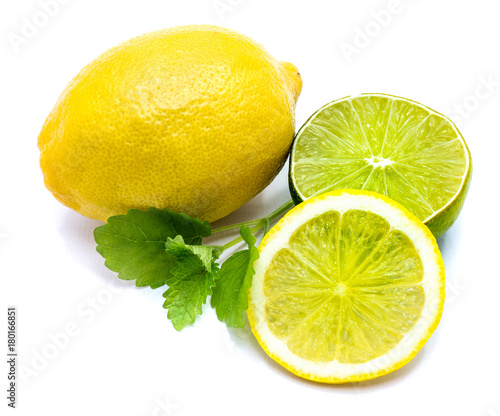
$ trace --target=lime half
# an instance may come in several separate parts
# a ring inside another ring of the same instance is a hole
[[[299,203],[313,196],[332,190],[348,188],[378,192],[402,204],[427,225],[436,237],[442,235],[455,221],[463,205],[470,184],[472,169],[471,157],[463,137],[450,119],[420,104],[404,98],[381,94],[365,94],[355,97],[347,97],[327,104],[310,117],[297,134],[292,147],[289,177],[290,191],[295,202]]]

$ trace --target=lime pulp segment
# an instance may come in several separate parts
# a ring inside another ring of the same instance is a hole
[[[469,169],[470,157],[464,141],[457,129],[449,119],[420,104],[401,98],[378,94],[368,94],[339,100],[327,105],[314,114],[298,133],[292,149],[290,175],[291,185],[301,201],[330,190],[347,188],[374,191],[383,194],[400,203],[425,222],[444,209],[453,200],[463,187]]]
[[[284,341],[294,354],[304,359],[316,362],[364,363],[385,354],[396,346],[419,319],[426,298],[421,284],[423,277],[423,268],[421,260],[411,240],[402,232],[391,228],[385,219],[376,214],[353,209],[341,215],[335,211],[326,212],[308,221],[298,228],[290,238],[288,246],[279,250],[274,256],[264,276],[263,290],[266,297],[265,311],[268,327],[275,337]]]

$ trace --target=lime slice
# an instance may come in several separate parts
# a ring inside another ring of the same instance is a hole
[[[435,238],[421,221],[399,204],[377,193],[354,190],[338,190],[312,198],[291,210],[265,237],[259,247],[260,257],[254,265],[255,273],[249,295],[248,317],[253,333],[268,355],[296,375],[319,382],[338,383],[371,379],[393,371],[412,359],[437,327],[444,305],[444,266]]]
[[[301,128],[297,134],[292,148],[289,177],[290,191],[296,203],[318,194],[332,190],[348,188],[373,191],[383,194],[402,204],[426,224],[437,238],[451,226],[458,216],[463,205],[470,184],[472,168],[470,153],[462,136],[450,119],[418,103],[402,98],[379,94],[365,94],[356,97],[347,97],[328,104],[316,112]]]

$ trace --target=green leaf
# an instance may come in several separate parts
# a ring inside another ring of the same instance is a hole
[[[161,210],[151,208],[146,211],[132,209],[125,215],[114,216],[109,218],[107,224],[94,229],[94,237],[97,244],[97,250],[105,259],[105,265],[111,270],[119,273],[118,278],[126,280],[136,280],[136,286],[149,286],[156,288],[163,286],[171,276],[172,269],[177,265],[176,258],[165,250],[165,245],[168,239],[181,235],[186,244],[201,244],[203,237],[211,236],[211,228],[208,222],[203,222],[198,219],[194,219],[184,214],[175,213],[167,209]]]
[[[176,256],[180,256],[192,253],[199,257],[207,269],[210,269],[212,261],[213,260],[217,259],[222,251],[222,247],[216,246],[188,245],[185,242],[182,236],[178,235],[173,239],[168,237],[165,247],[166,251],[170,254]]]
[[[217,316],[220,321],[225,321],[228,327],[239,328],[244,327],[246,322],[244,312],[248,307],[248,291],[251,286],[253,276],[255,272],[253,266],[254,262],[259,258],[259,253],[255,245],[256,239],[252,234],[250,228],[243,226],[240,229],[240,233],[243,239],[248,245],[249,249],[241,251],[235,253],[226,260],[221,267],[211,300],[212,307],[215,307]]]
[[[163,307],[169,310],[167,316],[172,322],[175,329],[179,331],[189,324],[194,323],[197,315],[202,313],[202,306],[211,293],[217,277],[218,266],[215,261],[220,252],[219,247],[186,245],[182,237],[178,236],[173,239],[169,238],[165,244],[166,252],[175,257],[177,264],[171,271],[171,275],[166,282],[169,288],[163,295],[166,299]]]

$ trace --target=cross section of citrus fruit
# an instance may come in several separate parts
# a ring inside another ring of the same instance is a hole
[[[471,179],[472,165],[470,154],[464,139],[451,120],[429,108],[408,99],[381,94],[364,94],[333,101],[320,109],[299,129],[292,147],[289,180],[292,196],[297,203],[319,193],[342,188],[362,189],[381,193],[402,204],[425,223],[437,237],[443,234],[456,220],[464,203]]]
[[[420,220],[399,204],[380,194],[356,190],[338,190],[312,198],[292,209],[264,238],[259,247],[260,257],[255,264],[255,274],[249,296],[248,318],[256,338],[268,355],[296,375],[311,380],[328,383],[339,383],[371,379],[396,370],[412,359],[426,342],[438,325],[444,304],[444,266],[435,238]]]

